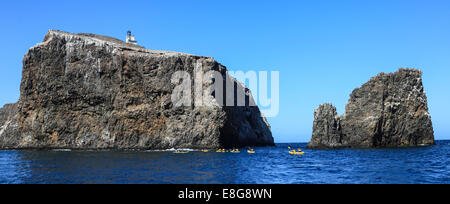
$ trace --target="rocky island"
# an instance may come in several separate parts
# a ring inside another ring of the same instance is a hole
[[[190,148],[198,149],[228,147],[275,145],[269,125],[257,106],[222,106],[218,105],[208,106],[197,106],[193,103],[189,106],[175,107],[170,98],[175,85],[171,82],[171,78],[174,73],[181,70],[193,74],[196,65],[201,65],[203,72],[214,70],[222,73],[224,77],[231,78],[227,73],[227,69],[212,58],[183,53],[151,50],[110,37],[91,34],[76,34],[51,30],[46,35],[43,42],[29,49],[24,58],[19,102],[7,105],[0,110],[0,149],[26,149],[30,148],[61,149],[149,149]],[[243,92],[252,100],[249,90],[242,84],[235,81],[235,90]],[[207,102],[217,104],[213,98]]]
[[[354,90],[351,95],[344,115],[340,116],[337,114],[336,109],[332,104],[322,104],[315,110],[314,117],[312,140],[308,143],[308,148],[389,148],[422,146],[434,144],[434,133],[430,114],[428,110],[427,97],[424,90],[422,80],[422,72],[418,70],[401,68],[398,72],[388,74],[382,73],[374,77],[360,88]]]

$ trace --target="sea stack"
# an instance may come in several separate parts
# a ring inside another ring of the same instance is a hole
[[[18,107],[17,103],[13,103],[15,104],[7,104],[2,108],[0,110],[0,148],[8,146],[12,147],[18,145],[20,137],[18,133],[18,126],[17,119],[18,111]]]
[[[398,72],[389,74],[381,73],[374,77],[360,88],[354,90],[351,95],[344,115],[338,116],[336,109],[332,104],[322,104],[315,112],[312,138],[308,146],[310,148],[385,148],[410,147],[432,145],[434,144],[434,133],[430,114],[428,108],[427,97],[424,90],[422,80],[422,72],[418,70],[402,68]]]
[[[228,75],[226,67],[218,63],[212,58],[183,53],[151,50],[110,37],[91,34],[76,34],[51,30],[46,35],[43,42],[29,49],[24,58],[19,103],[5,106],[0,112],[0,149],[40,148],[57,149],[61,148],[74,149],[130,149],[209,148],[275,145],[269,125],[257,106],[222,106],[212,97],[206,97],[208,106],[196,106],[193,99],[190,106],[174,106],[171,96],[176,85],[172,81],[173,74],[178,71],[184,71],[195,77],[194,69],[200,67],[200,72],[205,73],[212,70],[219,72],[226,78],[231,78],[237,92],[244,92],[248,101],[253,101],[250,91],[243,85]],[[212,81],[205,81],[200,84],[201,89],[207,87]]]

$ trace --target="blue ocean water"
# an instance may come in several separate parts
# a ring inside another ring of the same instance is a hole
[[[249,154],[243,151],[238,154],[209,152],[191,152],[187,154],[175,154],[171,152],[98,151],[0,151],[0,183],[115,183],[198,184],[274,184],[347,183],[450,183],[450,141],[438,141],[436,146],[429,147],[402,149],[349,150],[305,150],[305,156],[295,156],[288,154],[287,146],[304,148],[307,144],[279,144],[275,147],[255,148],[256,154]]]

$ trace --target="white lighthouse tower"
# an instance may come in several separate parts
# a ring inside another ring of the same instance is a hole
[[[137,45],[137,42],[139,42],[135,40],[135,36],[133,35],[132,35],[131,31],[128,31],[127,34],[126,39],[126,43]]]

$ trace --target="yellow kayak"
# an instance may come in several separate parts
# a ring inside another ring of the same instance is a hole
[[[240,150],[238,149],[233,149],[235,150],[231,150],[230,153],[240,153]]]
[[[294,155],[304,155],[305,152],[294,152],[290,151],[289,154]]]
[[[248,150],[247,152],[250,154],[255,154],[255,151],[253,150]]]

